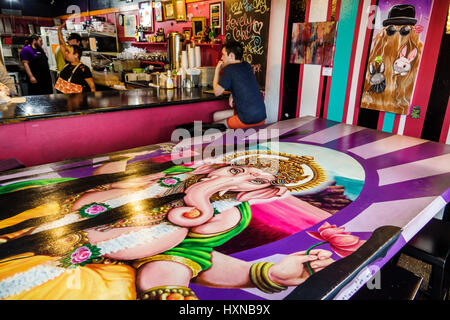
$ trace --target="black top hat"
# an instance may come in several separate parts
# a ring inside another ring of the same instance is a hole
[[[417,19],[415,19],[415,7],[412,5],[394,5],[390,10],[387,19],[383,21],[383,26],[392,25],[414,25],[417,23]]]

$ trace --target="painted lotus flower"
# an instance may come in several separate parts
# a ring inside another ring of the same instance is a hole
[[[175,177],[170,177],[168,178],[163,178],[158,181],[161,186],[168,187],[173,187],[177,186],[180,182],[181,180],[179,178]]]
[[[68,268],[72,268],[78,266],[83,266],[87,264],[87,263],[91,263],[93,259],[98,258],[101,254],[100,249],[94,245],[86,244],[78,248],[77,248],[70,252],[60,261],[62,266]]]
[[[71,263],[74,264],[79,264],[84,262],[90,259],[92,255],[92,253],[90,249],[84,246],[79,248],[78,248],[72,253],[71,258]]]
[[[108,208],[111,208],[107,205],[102,203],[94,203],[96,202],[86,205],[79,209],[79,212],[82,217],[93,217],[110,209]]]
[[[306,232],[312,237],[325,242],[328,242],[335,253],[341,257],[345,257],[351,254],[357,250],[365,241],[359,239],[359,237],[352,234],[344,231],[346,229],[343,227],[338,227],[335,225],[331,225],[326,221],[320,228],[319,226],[318,232]]]

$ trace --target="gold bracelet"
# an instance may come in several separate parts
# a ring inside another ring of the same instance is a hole
[[[192,278],[196,277],[201,270],[202,272],[202,269],[200,265],[194,261],[180,256],[170,255],[156,255],[149,257],[145,258],[136,260],[133,264],[133,267],[137,269],[143,265],[150,262],[155,261],[171,261],[179,263],[184,265],[189,268],[192,272]]]
[[[181,286],[161,286],[155,287],[150,289],[143,292],[140,299],[143,300],[198,300],[198,299],[194,292],[190,288]]]
[[[280,286],[271,280],[268,274],[269,269],[275,264],[271,262],[260,262],[252,265],[250,269],[250,279],[253,284],[260,290],[266,293],[275,293],[280,292],[288,288],[284,286]]]

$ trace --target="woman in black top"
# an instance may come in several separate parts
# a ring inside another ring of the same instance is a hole
[[[65,80],[75,84],[81,85],[83,88],[83,92],[96,92],[94,81],[90,68],[80,62],[80,59],[82,54],[82,50],[80,46],[76,46],[66,45],[61,31],[65,24],[64,22],[62,25],[58,27],[58,33],[61,51],[63,54],[66,61],[68,62],[64,68],[60,71],[59,77]]]

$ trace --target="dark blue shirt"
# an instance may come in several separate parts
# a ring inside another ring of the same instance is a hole
[[[241,122],[245,124],[254,124],[262,121],[266,119],[266,111],[264,101],[254,74],[252,68],[249,63],[245,62],[226,65],[224,68],[218,84],[226,90],[231,91],[235,105],[236,112]]]

